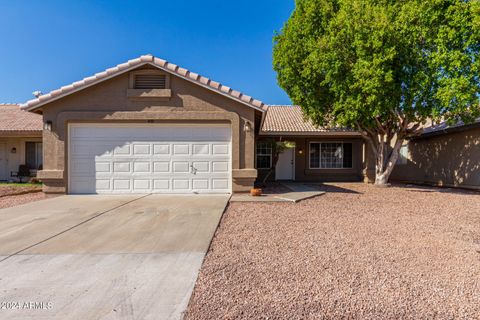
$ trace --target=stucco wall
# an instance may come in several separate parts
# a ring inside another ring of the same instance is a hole
[[[66,145],[68,141],[67,133],[68,123],[77,122],[137,122],[144,123],[148,121],[159,123],[182,121],[183,122],[210,122],[227,121],[232,124],[232,145],[233,191],[246,191],[252,186],[256,175],[254,168],[254,128],[255,110],[247,106],[173,75],[170,77],[171,98],[164,100],[134,100],[127,98],[127,90],[129,86],[129,74],[126,73],[43,106],[44,121],[52,121],[52,131],[44,131],[43,135],[44,143],[44,171],[39,174],[45,183],[45,192],[66,192],[68,157]],[[252,129],[248,133],[243,129],[246,121],[250,122]]]
[[[2,174],[2,170],[0,170],[0,180],[13,180],[10,176],[11,172],[17,172],[20,165],[25,164],[25,142],[41,142],[43,138],[36,136],[38,137],[18,137],[0,138],[0,144],[5,144],[5,156],[4,160],[3,177]],[[15,153],[11,153],[12,149],[13,148],[17,149]]]
[[[283,140],[294,141],[296,146],[295,151],[295,181],[316,181],[320,182],[337,181],[361,181],[363,177],[362,172],[364,166],[363,162],[363,139],[338,136],[339,137],[310,137],[300,137],[296,138],[284,137]],[[339,142],[352,143],[352,168],[338,169],[309,169],[309,151],[308,147],[310,142]],[[267,169],[258,169],[258,181],[260,181],[268,171]],[[275,180],[275,172],[273,172],[269,180]],[[303,153],[299,153],[301,149]]]
[[[480,128],[465,131],[450,133],[428,138],[412,140],[408,144],[409,155],[407,160],[407,164],[397,164],[394,169],[391,176],[391,181],[403,181],[448,186],[454,186],[480,188]]]

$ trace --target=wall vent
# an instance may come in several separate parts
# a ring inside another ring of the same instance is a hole
[[[137,89],[166,89],[166,75],[152,74],[136,74],[134,80],[134,88]]]

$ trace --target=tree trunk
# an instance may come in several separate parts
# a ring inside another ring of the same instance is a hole
[[[376,159],[375,182],[375,186],[387,186],[388,184],[389,178],[398,159],[399,155],[399,151],[403,143],[403,139],[397,139],[395,143],[393,148],[390,153],[386,158],[385,154],[388,147],[383,141],[379,146],[378,150],[376,153]]]
[[[263,181],[262,182],[262,186],[265,186],[267,181],[270,176],[274,171],[279,158],[279,153],[277,153],[275,152],[272,159],[272,163],[271,167],[267,173],[264,177]]]

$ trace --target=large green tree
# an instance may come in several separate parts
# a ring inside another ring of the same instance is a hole
[[[296,8],[282,29],[274,38],[274,66],[280,86],[286,91],[294,103],[301,106],[305,116],[320,126],[336,126],[354,128],[361,132],[375,154],[376,160],[376,184],[386,184],[399,155],[399,150],[405,139],[420,133],[426,121],[470,122],[480,115],[479,104],[480,82],[480,0],[389,0],[296,0]]]

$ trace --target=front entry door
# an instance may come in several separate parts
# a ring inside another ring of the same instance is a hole
[[[275,173],[276,171],[276,180],[294,180],[294,159],[295,149],[291,148],[286,150],[279,155],[279,158],[277,163]]]

